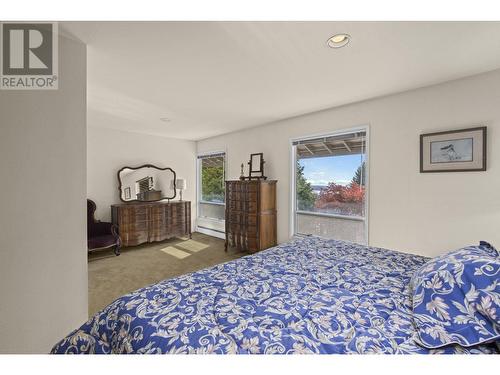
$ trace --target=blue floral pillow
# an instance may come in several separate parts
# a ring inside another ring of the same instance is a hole
[[[410,284],[413,294],[413,316],[421,345],[427,348],[437,348],[451,344],[457,344],[466,347],[500,339],[500,256],[497,250],[486,242],[481,242],[479,246],[472,246],[463,248],[432,259],[426,263],[414,274]]]

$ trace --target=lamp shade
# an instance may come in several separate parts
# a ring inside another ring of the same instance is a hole
[[[175,185],[176,189],[183,190],[187,189],[186,188],[186,180],[184,179],[176,179],[175,181]],[[171,180],[171,184],[170,188],[173,189],[174,189],[174,180]]]

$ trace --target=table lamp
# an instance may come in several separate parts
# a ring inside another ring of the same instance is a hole
[[[186,180],[184,179],[176,179],[175,182],[175,188],[179,190],[180,201],[182,201],[182,196],[183,190],[187,189],[186,188]],[[171,189],[174,189],[174,180],[171,180]]]

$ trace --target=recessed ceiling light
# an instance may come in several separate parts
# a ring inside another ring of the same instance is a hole
[[[165,122],[169,122],[172,121],[168,118],[160,118],[161,121]]]
[[[328,39],[327,44],[330,48],[339,48],[343,47],[348,44],[350,40],[350,36],[348,34],[340,33],[341,34],[336,34]]]

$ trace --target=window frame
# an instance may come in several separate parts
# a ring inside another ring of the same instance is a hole
[[[364,221],[364,233],[365,245],[369,244],[369,216],[370,176],[370,131],[370,126],[367,124],[351,128],[345,129],[334,130],[330,132],[302,136],[298,137],[290,138],[289,142],[290,148],[290,206],[289,215],[290,213],[289,229],[290,237],[299,236],[302,234],[297,233],[297,224],[296,215],[299,214],[314,216],[328,217],[347,220],[358,221]],[[365,196],[365,217],[334,214],[313,212],[300,210],[297,210],[296,185],[296,173],[297,155],[295,142],[300,141],[305,141],[325,137],[339,136],[362,131],[366,133],[365,152],[365,188],[367,192]]]

